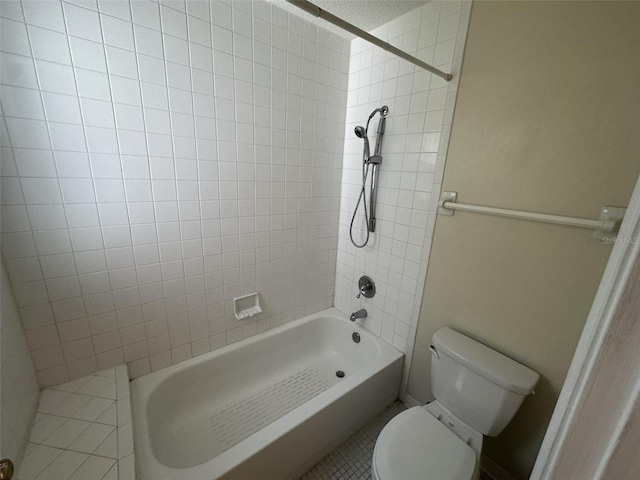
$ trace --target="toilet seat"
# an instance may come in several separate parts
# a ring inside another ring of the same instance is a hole
[[[472,480],[476,466],[476,455],[473,449],[424,409],[420,407],[413,407],[398,415],[385,426],[378,438],[374,451],[372,466],[372,473],[374,480]]]

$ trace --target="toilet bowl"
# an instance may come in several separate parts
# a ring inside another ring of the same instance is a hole
[[[426,405],[411,408],[393,418],[384,428],[377,439],[372,460],[372,480],[478,480],[480,475],[479,463],[484,435],[493,436],[500,434],[516,413],[525,397],[531,394],[540,377],[534,371],[496,351],[450,328],[442,328],[434,334],[430,348],[432,354],[431,371],[431,389],[436,401]]]
[[[482,444],[482,435],[468,431],[467,427],[453,431],[442,422],[450,423],[449,416],[439,412],[440,406],[433,404],[411,408],[393,418],[384,428],[380,434],[375,446],[372,463],[372,480],[473,480],[479,478],[479,455]]]

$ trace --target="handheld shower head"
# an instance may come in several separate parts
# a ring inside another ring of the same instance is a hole
[[[386,117],[386,114],[387,116],[389,110],[388,106],[385,105],[383,106],[372,111],[372,112],[369,117],[369,121],[370,120],[374,117],[376,113],[380,113],[382,117]]]
[[[378,175],[378,169],[382,163],[381,147],[386,123],[386,117],[389,111],[388,106],[384,105],[371,112],[365,126],[355,126],[354,133],[358,138],[362,138],[364,142],[362,160],[362,185],[350,224],[349,233],[351,241],[356,248],[362,248],[367,245],[370,237],[370,232],[374,232],[376,224],[375,211],[377,191]],[[364,216],[366,228],[366,237],[361,245],[354,240],[353,234],[354,224],[359,206],[362,201],[364,208]],[[371,157],[368,135],[368,130],[370,122],[377,113],[380,113],[374,155]],[[368,175],[371,169],[370,206],[370,211],[367,211],[366,186]]]
[[[355,134],[358,138],[362,138],[364,141],[363,162],[367,162],[370,155],[370,147],[366,129],[362,126],[356,126],[354,130]]]

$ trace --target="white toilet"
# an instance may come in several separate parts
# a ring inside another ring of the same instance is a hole
[[[540,376],[534,371],[484,345],[449,328],[443,328],[434,334],[430,348],[432,353],[431,386],[435,401],[426,405],[411,408],[393,418],[384,428],[378,437],[373,454],[372,469],[373,480],[467,480],[478,479],[480,472],[479,463],[484,435],[497,436],[512,419],[526,396],[532,393]]]

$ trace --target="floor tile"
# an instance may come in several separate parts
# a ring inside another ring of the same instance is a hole
[[[393,417],[407,409],[402,402],[396,401],[381,414],[360,430],[350,437],[300,479],[303,480],[371,480],[371,462],[376,441],[379,434],[384,427]]]
[[[88,457],[88,455],[76,452],[69,451],[65,451],[60,455],[36,477],[36,480],[68,480]]]
[[[46,439],[68,420],[63,417],[40,413],[38,413],[31,431],[30,442],[36,444],[40,444]]]
[[[28,443],[25,449],[24,456],[28,455],[33,452],[33,451],[37,446],[36,444],[32,443]]]
[[[118,457],[117,432],[115,428],[104,441],[98,447],[93,453],[95,455],[111,458],[117,459]]]
[[[93,453],[106,439],[115,429],[115,427],[107,425],[92,423],[80,434],[74,442],[69,445],[68,449],[84,453]]]
[[[117,398],[118,400],[130,397],[130,388],[128,378],[125,371],[125,373],[117,374],[116,379],[116,384]],[[117,367],[117,371],[119,369],[125,368],[127,367]]]
[[[118,426],[122,426],[126,424],[131,422],[131,410],[130,403],[126,401],[118,401],[117,406],[117,418]]]
[[[77,419],[94,422],[110,407],[115,406],[115,401],[103,398],[93,397],[90,401],[74,414],[72,417]]]
[[[75,380],[56,386],[52,388],[53,390],[66,392],[73,393],[75,392],[85,384],[93,378],[93,374],[91,374]]]
[[[111,406],[105,410],[102,415],[96,419],[96,422],[116,426],[117,424],[117,404],[112,400],[108,400],[112,402]],[[117,401],[118,404],[123,402]]]
[[[114,378],[116,377],[116,373],[119,367],[114,367],[116,368],[111,368],[99,371],[100,372],[95,373],[96,376],[100,376],[105,377]],[[122,372],[125,373],[126,376],[126,372]]]
[[[109,470],[115,465],[116,461],[115,459],[110,459],[94,456],[90,456],[75,472],[70,478],[69,480],[102,480]]]
[[[63,453],[63,450],[47,446],[30,444],[28,452],[23,459],[17,472],[16,476],[18,480],[32,480],[56,459],[59,455]]]
[[[134,449],[132,429],[131,424],[127,424],[127,425],[117,428],[118,444],[118,458],[120,459],[125,457],[133,453]]]
[[[65,401],[53,408],[50,412],[55,415],[64,416],[64,417],[73,418],[77,412],[85,406],[91,401],[92,397],[76,393],[71,393],[65,400]]]
[[[135,480],[132,427],[130,410],[129,379],[125,365],[105,370],[41,391],[39,406],[25,454],[13,480]],[[116,401],[116,390],[122,393]]]
[[[113,390],[115,394],[115,380],[111,378],[99,376],[94,376],[90,380],[77,390],[77,393],[81,393],[87,395],[97,396],[98,397],[111,398],[115,399],[115,396],[105,396],[104,392],[108,390],[110,386],[113,386]]]
[[[135,480],[135,464],[134,455],[132,454],[126,457],[121,459],[118,461],[119,471],[118,475],[119,480]]]
[[[116,463],[107,473],[103,478],[102,480],[118,480],[118,463]]]
[[[402,402],[397,401],[383,413],[344,442],[303,476],[300,480],[371,480],[371,463],[376,440],[382,429],[393,417],[407,409]],[[480,471],[480,480],[495,480],[484,471]]]
[[[52,413],[53,410],[60,405],[70,396],[70,392],[65,392],[54,390],[46,390],[42,392],[38,409],[38,412],[47,413]]]
[[[61,448],[66,448],[78,438],[82,432],[92,423],[73,419],[69,419],[46,439],[44,440],[43,444],[54,447]]]

